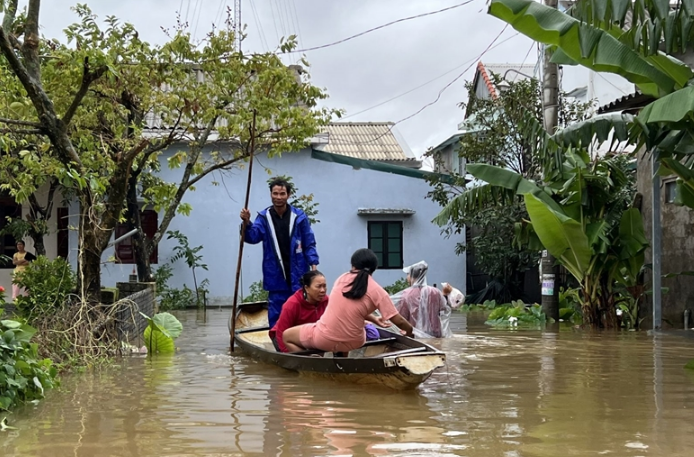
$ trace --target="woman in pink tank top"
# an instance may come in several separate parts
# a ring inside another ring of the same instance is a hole
[[[388,320],[405,332],[408,336],[412,336],[412,325],[398,313],[388,294],[371,276],[378,266],[377,256],[370,249],[358,249],[351,258],[352,269],[337,279],[330,294],[328,307],[318,322],[290,328],[285,331],[283,337],[285,345],[291,353],[307,349],[315,349],[336,352],[346,352],[361,347],[365,341],[364,321],[371,322],[382,327],[389,327]],[[380,313],[380,318],[372,314],[377,308]]]

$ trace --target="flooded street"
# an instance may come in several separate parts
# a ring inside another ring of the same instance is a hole
[[[682,368],[694,355],[694,339],[670,335],[649,336],[645,333],[590,334],[566,328],[556,333],[533,331],[497,331],[478,323],[469,325],[464,315],[454,314],[452,325],[457,337],[434,343],[448,354],[447,365],[416,390],[402,393],[375,387],[364,387],[305,377],[254,361],[242,354],[228,355],[227,311],[209,310],[206,324],[196,311],[178,313],[185,330],[177,342],[179,353],[172,357],[131,357],[110,369],[63,378],[61,388],[49,394],[47,401],[15,411],[9,421],[18,429],[0,433],[0,456],[229,456],[246,455],[291,456],[579,456],[690,456],[694,451],[694,374]]]

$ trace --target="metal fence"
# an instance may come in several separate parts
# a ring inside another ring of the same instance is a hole
[[[120,306],[117,312],[118,332],[119,337],[122,341],[139,347],[144,344],[143,333],[149,322],[139,313],[152,317],[155,313],[155,292],[153,288],[147,288],[123,298],[121,300],[127,302],[128,306]]]

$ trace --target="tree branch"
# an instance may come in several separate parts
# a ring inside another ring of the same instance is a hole
[[[214,171],[224,169],[229,166],[250,156],[247,154],[243,154],[242,156],[236,157],[216,164],[204,170],[194,178],[187,183],[186,188],[187,189],[194,185],[203,178]]]
[[[42,129],[18,129],[4,128],[0,128],[0,133],[10,134],[14,133],[15,134],[45,134],[44,130]]]
[[[9,34],[11,34],[11,29],[14,22],[18,5],[18,0],[10,0],[6,6],[6,9],[2,24],[2,28]]]
[[[29,0],[26,19],[25,22],[24,41],[22,48],[22,53],[25,61],[26,69],[29,75],[39,84],[41,80],[41,72],[39,54],[39,22],[40,0]]]
[[[144,150],[146,146],[150,143],[148,139],[143,139],[135,146],[128,151],[124,153],[122,160],[126,162],[130,162],[134,160],[136,156]]]
[[[63,122],[66,126],[70,123],[72,118],[82,102],[83,99],[86,95],[92,82],[98,79],[103,75],[107,68],[104,66],[99,67],[94,72],[90,71],[88,58],[85,57],[83,67],[83,75],[81,84],[70,106],[67,110],[63,117]]]
[[[41,128],[42,126],[40,123],[36,122],[17,120],[4,118],[0,118],[0,123],[15,125],[29,126],[30,127]]]

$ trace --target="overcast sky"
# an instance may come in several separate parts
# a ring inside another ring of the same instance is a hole
[[[327,90],[330,97],[325,105],[346,110],[346,121],[398,121],[413,114],[435,100],[442,89],[460,75],[464,74],[442,93],[438,101],[410,119],[399,123],[397,127],[417,156],[452,135],[463,116],[458,104],[466,99],[463,83],[473,77],[476,63],[483,52],[504,28],[504,23],[486,14],[486,0],[473,0],[470,4],[444,12],[396,24],[337,45],[306,53],[313,83]],[[248,37],[243,46],[245,51],[265,51],[275,48],[281,36],[298,35],[300,49],[331,43],[398,19],[437,10],[459,4],[464,0],[242,0],[242,20],[247,26]],[[174,26],[178,10],[199,38],[209,31],[212,23],[219,23],[227,6],[233,6],[233,0],[80,0],[87,3],[101,19],[110,14],[134,24],[143,39],[160,44],[167,38],[160,28]],[[537,51],[532,42],[508,27],[495,43],[501,44],[487,52],[481,60],[486,63],[535,63]],[[69,0],[42,1],[41,22],[43,34],[50,37],[64,37],[62,30],[77,18],[69,8],[76,3]],[[439,76],[439,78],[407,94],[373,109],[369,108],[413,89]]]

